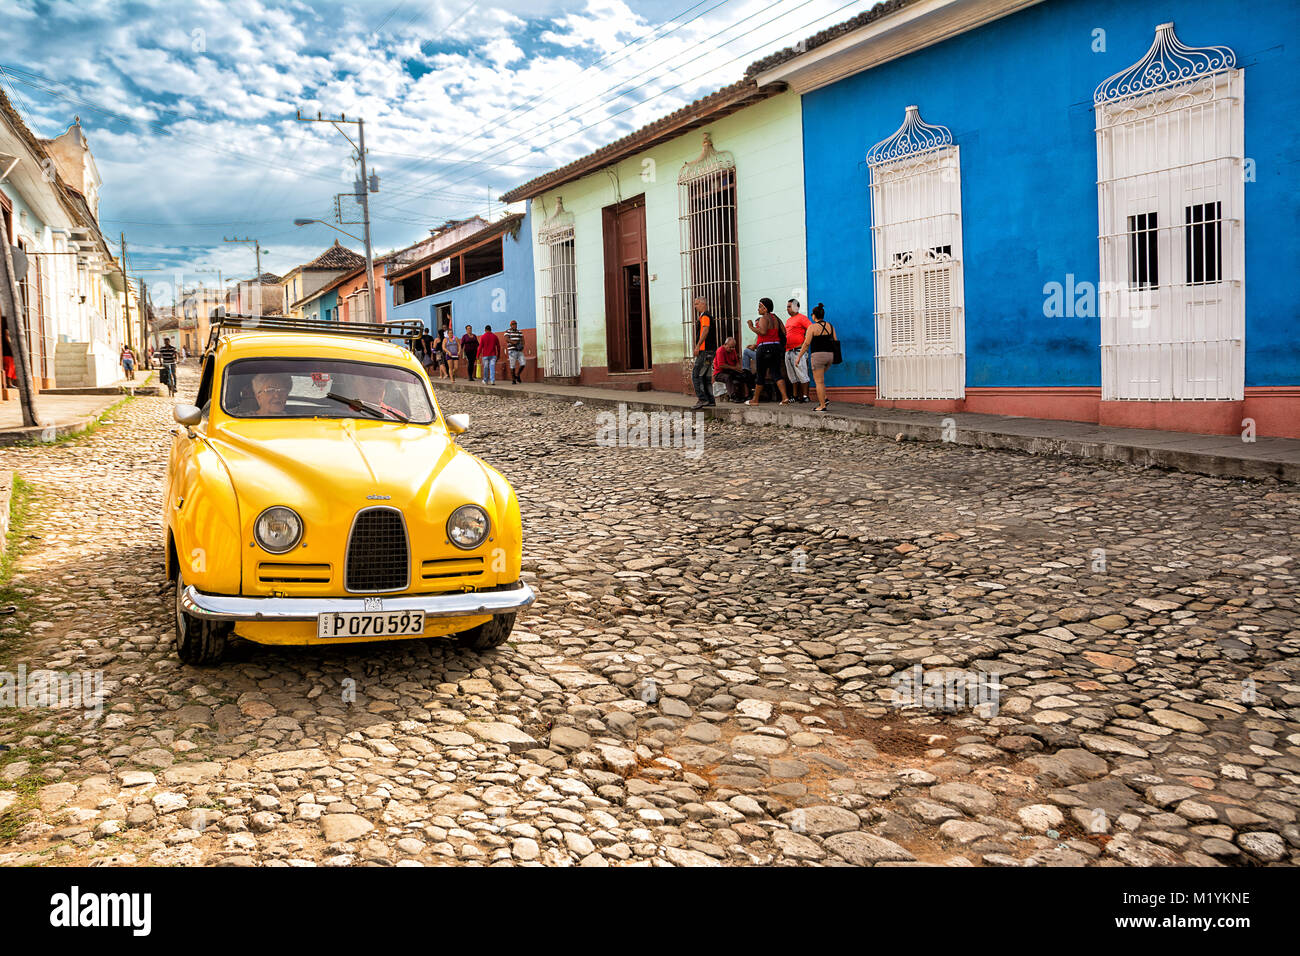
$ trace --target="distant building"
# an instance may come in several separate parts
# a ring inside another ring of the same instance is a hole
[[[488,225],[481,219],[459,221],[437,230],[431,238],[387,257],[385,277],[386,307],[389,320],[418,319],[430,330],[450,324],[459,337],[470,324],[479,335],[488,324],[499,334],[513,319],[525,333],[526,379],[534,379],[537,374],[532,244],[530,218],[526,213],[516,213]]]
[[[300,317],[313,317],[331,321],[337,320],[337,295],[333,293],[321,297],[316,294],[342,276],[356,269],[364,267],[365,257],[343,246],[336,239],[334,244],[313,260],[289,271],[281,281],[283,314]],[[312,306],[310,314],[303,308],[308,305]]]
[[[369,306],[369,292],[364,264],[340,276],[299,303],[303,316],[324,317],[331,321],[364,323],[384,321],[383,279],[382,272],[384,260],[375,262],[373,282],[379,305],[378,315],[372,316]]]
[[[267,315],[281,314],[283,310],[283,280],[280,276],[267,272],[254,279],[238,280],[235,286],[225,293],[225,304],[227,312],[240,314]]]
[[[97,223],[101,179],[79,120],[54,139],[37,139],[5,95],[0,91],[0,236],[26,253],[29,268],[19,282],[20,325],[36,389],[60,386],[98,386],[121,379],[118,357],[123,344],[139,342],[143,334],[135,291],[127,282]],[[14,355],[7,331],[3,337],[5,357]],[[0,399],[16,396],[0,381]]]

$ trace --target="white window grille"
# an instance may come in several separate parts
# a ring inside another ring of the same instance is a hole
[[[964,397],[964,302],[959,151],[946,127],[925,124],[916,106],[907,106],[902,126],[891,136],[877,144],[866,154],[871,173],[871,195],[878,397],[888,399],[959,399]]]
[[[556,212],[539,229],[539,244],[542,254],[542,292],[544,312],[542,352],[543,367],[547,376],[574,377],[580,375],[580,355],[577,314],[575,235],[573,215],[564,211],[562,199],[557,197]]]
[[[680,247],[682,256],[684,357],[693,357],[696,345],[694,298],[704,298],[715,324],[715,335],[719,345],[729,336],[739,334],[740,322],[736,165],[732,153],[715,151],[710,134],[705,133],[702,153],[695,159],[685,164],[678,175],[679,201]]]
[[[1098,163],[1102,400],[1241,400],[1244,385],[1244,187],[1243,76],[1232,50],[1225,47],[1187,48],[1176,38],[1172,22],[1158,25],[1153,44],[1141,61],[1104,81],[1094,93]]]

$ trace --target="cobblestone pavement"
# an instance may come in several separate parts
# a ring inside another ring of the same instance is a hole
[[[176,661],[159,546],[159,502],[171,403],[138,397],[95,434],[60,446],[4,450],[0,462],[36,486],[30,545],[14,581],[24,601],[0,637],[5,668],[103,669],[107,709],[97,722],[72,711],[0,710],[0,863],[189,864],[643,864],[1251,865],[1300,862],[1300,673],[1296,559],[1300,496],[1288,488],[957,448],[711,422],[700,458],[679,450],[597,446],[597,412],[548,401],[454,395],[447,403],[475,420],[464,442],[512,479],[525,511],[525,566],[540,598],[504,648],[477,655],[434,640],[321,649],[242,646],[234,660],[206,670]]]

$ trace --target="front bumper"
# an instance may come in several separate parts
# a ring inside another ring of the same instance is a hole
[[[261,621],[265,622],[314,620],[322,613],[381,611],[386,612],[423,611],[426,618],[501,615],[519,611],[535,603],[535,594],[526,583],[520,582],[518,587],[507,590],[464,593],[390,596],[382,595],[347,597],[250,597],[206,594],[189,585],[182,594],[181,603],[186,612],[197,618],[228,621]]]

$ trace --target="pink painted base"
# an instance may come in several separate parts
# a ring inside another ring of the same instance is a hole
[[[1225,435],[1239,433],[1242,427],[1244,402],[1230,401],[1104,401],[1100,403],[1099,425],[1203,434]]]
[[[1217,435],[1242,434],[1245,419],[1254,419],[1256,437],[1300,438],[1300,386],[1246,387],[1243,401],[1207,402],[1185,401],[1151,402],[1101,400],[1099,387],[989,387],[968,389],[964,400],[905,401],[877,400],[873,386],[830,387],[827,392],[832,401],[871,405],[884,408],[918,409],[936,412],[967,412],[1095,423],[1110,426]]]

